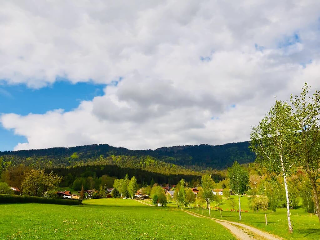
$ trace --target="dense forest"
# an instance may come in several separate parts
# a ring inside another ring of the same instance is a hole
[[[71,186],[75,180],[80,178],[88,182],[88,178],[92,182],[98,181],[102,176],[108,176],[116,178],[123,178],[127,173],[130,177],[136,176],[138,183],[143,185],[152,182],[176,184],[182,178],[190,182],[199,180],[200,176],[206,173],[210,173],[215,181],[219,181],[226,177],[224,171],[219,171],[231,166],[235,160],[241,163],[248,163],[253,162],[255,158],[254,154],[250,151],[248,142],[234,143],[218,146],[204,145],[165,147],[154,150],[129,150],[125,148],[119,148],[110,146],[106,144],[100,145],[91,145],[66,148],[52,148],[48,149],[16,151],[0,152],[0,173],[6,169],[12,169],[12,167],[20,165],[36,169],[45,169],[48,173],[52,171],[62,177],[61,186]]]
[[[15,165],[20,164],[31,165],[43,167],[56,167],[79,166],[91,162],[91,163],[103,160],[110,164],[114,160],[114,156],[122,156],[122,164],[126,161],[132,161],[135,165],[142,162],[139,160],[148,158],[165,163],[182,166],[186,168],[199,169],[211,168],[214,169],[225,169],[231,166],[235,160],[241,164],[253,162],[256,156],[249,150],[249,142],[241,142],[215,146],[209,145],[192,145],[168,147],[164,147],[153,150],[131,150],[124,148],[113,147],[106,144],[81,146],[68,148],[55,148],[36,150],[10,151],[0,152],[4,162],[10,162]],[[133,167],[129,163],[127,162],[125,167]]]

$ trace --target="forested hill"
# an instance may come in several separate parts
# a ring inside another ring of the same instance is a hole
[[[219,145],[215,146],[202,144],[203,145],[192,145],[168,147],[164,147],[153,150],[131,150],[124,148],[119,148],[104,144],[98,144],[66,148],[55,148],[36,150],[8,151],[0,153],[6,161],[11,160],[13,164],[33,162],[50,163],[51,167],[60,166],[71,166],[80,163],[92,162],[104,158],[108,158],[114,156],[128,156],[128,161],[134,157],[135,159],[144,158],[149,156],[156,160],[186,167],[197,166],[203,168],[224,169],[232,165],[233,161],[238,161],[240,163],[249,163],[254,161],[255,155],[249,150],[249,142],[241,142],[237,143],[231,143],[223,145]]]

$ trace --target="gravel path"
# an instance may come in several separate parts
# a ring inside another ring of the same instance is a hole
[[[229,230],[237,239],[246,240],[256,239],[261,240],[281,240],[282,238],[276,236],[266,232],[260,230],[251,226],[246,225],[241,223],[227,221],[225,220],[221,220],[204,216],[193,212],[187,211],[185,209],[185,212],[196,217],[203,218],[208,218],[220,224]]]

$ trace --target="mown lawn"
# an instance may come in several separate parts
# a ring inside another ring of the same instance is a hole
[[[150,207],[129,199],[125,200],[119,199],[101,199],[99,200],[90,200],[84,201],[84,205],[80,206],[73,206],[42,204],[4,204],[0,205],[0,238],[3,239],[234,239],[232,235],[225,229],[216,223],[208,219],[197,218],[187,214],[175,208]]]

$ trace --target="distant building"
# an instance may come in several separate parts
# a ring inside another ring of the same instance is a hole
[[[57,195],[62,198],[68,199],[72,199],[72,195],[70,191],[59,191],[61,192],[57,192]]]
[[[212,191],[214,195],[223,195],[223,189],[213,189]]]
[[[21,192],[18,188],[14,187],[10,187],[10,189],[15,193],[13,194],[20,195],[21,193]]]

